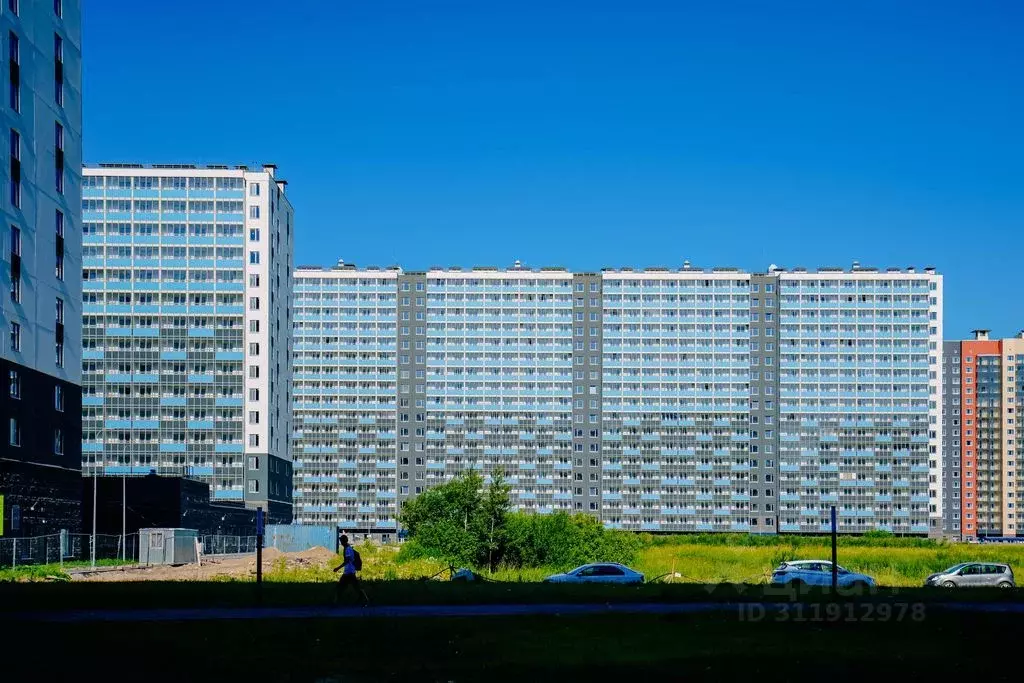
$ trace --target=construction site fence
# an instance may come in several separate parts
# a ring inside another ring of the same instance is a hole
[[[27,537],[0,537],[0,568],[14,568],[33,565],[94,564],[137,563],[139,554],[139,535],[134,533],[123,536],[102,534],[95,535],[60,532],[55,534]]]
[[[255,553],[257,546],[257,536],[221,535],[204,535],[199,537],[201,544],[201,551],[204,556]]]

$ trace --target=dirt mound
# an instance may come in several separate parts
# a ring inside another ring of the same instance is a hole
[[[269,548],[264,548],[262,556],[264,561],[271,560],[275,560],[285,555],[285,554],[275,548],[271,547]]]
[[[322,565],[330,562],[335,558],[335,553],[322,546],[315,546],[306,550],[296,553],[289,554],[293,559],[307,562],[311,564],[318,564]]]

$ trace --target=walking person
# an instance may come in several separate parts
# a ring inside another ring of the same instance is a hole
[[[337,586],[334,602],[338,603],[345,588],[350,585],[361,595],[364,607],[369,605],[369,599],[362,587],[357,575],[363,566],[359,553],[349,543],[348,536],[343,534],[339,539],[342,546],[342,564],[335,568],[334,572],[342,571]]]

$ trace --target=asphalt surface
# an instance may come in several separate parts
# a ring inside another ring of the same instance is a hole
[[[552,604],[429,605],[352,607],[348,606],[135,609],[127,610],[77,610],[34,612],[10,615],[14,621],[62,623],[103,622],[126,622],[291,619],[471,617],[518,616],[566,616],[616,614],[642,614],[661,615],[735,612],[761,606],[769,615],[801,605],[807,608],[805,603],[749,603],[696,602],[692,603]],[[1024,614],[1024,603],[980,603],[947,601],[925,603],[928,610],[934,609],[982,613]]]

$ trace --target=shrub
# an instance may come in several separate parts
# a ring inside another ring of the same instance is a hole
[[[550,515],[534,515],[516,513],[509,515],[505,549],[502,558],[504,564],[510,567],[527,568],[546,566],[556,569],[567,569],[590,562],[616,562],[629,563],[634,561],[643,544],[639,536],[626,532],[605,529],[597,519],[589,515],[558,513]]]

